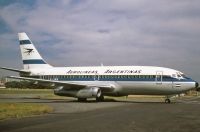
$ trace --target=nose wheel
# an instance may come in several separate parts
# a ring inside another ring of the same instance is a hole
[[[166,100],[165,98],[165,103],[171,103],[171,100],[167,98]]]

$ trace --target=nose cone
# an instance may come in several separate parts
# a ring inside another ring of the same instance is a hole
[[[197,81],[195,84],[196,91],[200,91],[199,84]]]
[[[197,88],[199,87],[199,83],[197,81],[195,84],[196,89]]]

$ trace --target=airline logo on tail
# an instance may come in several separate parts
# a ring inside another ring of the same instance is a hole
[[[26,55],[29,55],[34,52],[34,50],[29,48],[23,48],[27,51],[23,52],[28,54]]]

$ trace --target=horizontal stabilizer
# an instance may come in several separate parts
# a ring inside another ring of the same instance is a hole
[[[5,70],[17,72],[22,73],[26,73],[27,74],[31,72],[29,71],[27,71],[16,69],[4,67],[0,67],[0,69],[4,69]]]

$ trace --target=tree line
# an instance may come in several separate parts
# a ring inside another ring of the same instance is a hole
[[[5,85],[6,88],[13,88],[28,89],[51,89],[53,88],[49,86],[45,86],[40,84],[35,85],[37,84],[34,84],[34,82],[26,81],[9,81],[11,82],[6,82]]]

